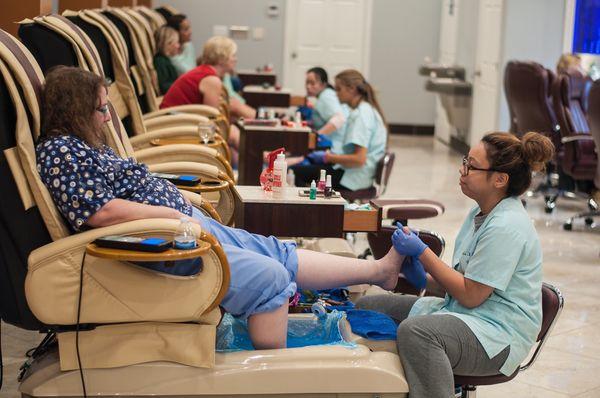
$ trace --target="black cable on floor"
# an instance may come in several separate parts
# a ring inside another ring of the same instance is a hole
[[[80,357],[79,346],[79,333],[80,325],[81,305],[82,301],[83,281],[83,274],[86,252],[84,251],[80,269],[80,280],[78,301],[77,312],[76,335],[76,352],[79,370],[83,392],[83,397],[87,398],[86,386],[85,384],[82,366]]]

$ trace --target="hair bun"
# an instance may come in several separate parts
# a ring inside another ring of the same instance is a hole
[[[555,150],[553,143],[549,138],[541,134],[534,132],[528,132],[521,138],[521,142],[524,160],[530,165],[532,171],[539,171],[544,169],[546,163],[553,158]]]

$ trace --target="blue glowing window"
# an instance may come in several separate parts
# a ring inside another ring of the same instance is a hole
[[[575,53],[583,53],[600,54],[600,0],[577,0],[576,5],[573,36],[572,51]]]

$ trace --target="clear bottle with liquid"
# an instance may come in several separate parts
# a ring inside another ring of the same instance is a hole
[[[191,221],[188,218],[182,217],[179,225],[174,236],[173,245],[175,249],[186,250],[192,249],[196,248],[197,244],[197,238],[196,233]]]

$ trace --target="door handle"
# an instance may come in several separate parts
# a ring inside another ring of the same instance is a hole
[[[294,59],[298,58],[297,57],[297,53],[296,52],[292,52],[291,54],[291,58]]]

